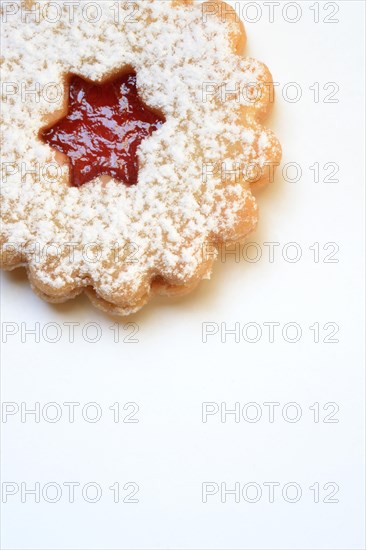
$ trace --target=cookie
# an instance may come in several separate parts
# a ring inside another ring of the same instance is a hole
[[[136,0],[134,13],[115,15],[115,2],[100,1],[98,11],[70,15],[65,5],[58,14],[47,11],[31,0],[25,5],[17,2],[3,20],[2,100],[3,104],[1,263],[5,270],[25,266],[34,292],[49,302],[63,302],[84,291],[95,306],[117,315],[127,315],[140,309],[154,294],[174,296],[192,291],[202,279],[210,277],[216,253],[207,254],[207,242],[214,250],[224,242],[241,240],[257,226],[258,208],[252,189],[267,183],[281,157],[281,147],[273,132],[261,125],[273,102],[272,77],[264,64],[242,55],[245,39],[243,24],[225,2],[195,2],[188,0]]]

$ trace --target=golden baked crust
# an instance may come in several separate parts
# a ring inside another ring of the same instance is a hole
[[[234,17],[222,17],[229,8],[223,1],[200,3],[189,0],[138,0],[138,18],[127,27],[111,19],[110,2],[101,3],[102,20],[96,24],[81,18],[71,23],[66,16],[51,25],[40,12],[40,22],[22,21],[21,9],[4,24],[4,70],[6,82],[26,82],[27,90],[39,83],[42,91],[51,81],[63,91],[57,101],[50,102],[42,96],[32,102],[31,94],[24,102],[15,92],[4,96],[4,130],[3,154],[6,165],[2,188],[1,266],[6,270],[25,265],[33,289],[44,299],[53,302],[66,301],[84,290],[95,306],[118,315],[126,315],[138,310],[156,293],[173,296],[191,291],[204,278],[209,277],[215,257],[204,252],[206,242],[218,246],[224,242],[243,239],[257,224],[257,205],[250,189],[266,184],[281,156],[281,148],[273,133],[261,125],[273,102],[272,78],[266,66],[253,59],[242,57],[245,35],[243,24]],[[106,182],[100,177],[78,189],[69,187],[67,163],[54,169],[59,157],[37,137],[40,128],[65,110],[67,93],[65,75],[72,73],[100,82],[125,66],[133,66],[137,71],[139,93],[150,107],[163,110],[167,122],[139,147],[140,170],[138,184],[131,189],[113,180]],[[57,178],[49,178],[47,170],[57,170]],[[30,65],[35,73],[30,78],[27,72]],[[33,168],[37,162],[41,167],[38,172]],[[248,167],[254,166],[256,177]],[[27,169],[22,174],[22,162]]]

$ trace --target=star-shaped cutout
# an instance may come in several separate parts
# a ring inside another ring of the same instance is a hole
[[[59,120],[52,126],[40,131],[42,140],[55,149],[67,155],[70,163],[70,185],[78,187],[100,175],[108,175],[127,185],[137,184],[138,168],[137,148],[144,139],[149,136],[165,122],[165,118],[147,107],[139,98],[136,86],[136,72],[130,72],[101,84],[88,81],[78,76],[71,76],[69,82],[69,99],[68,114]]]

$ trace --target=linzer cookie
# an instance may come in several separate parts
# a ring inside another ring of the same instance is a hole
[[[3,3],[2,101],[3,105],[1,261],[6,270],[25,265],[33,290],[47,301],[62,302],[85,291],[95,305],[113,314],[126,315],[139,310],[154,294],[177,295],[194,289],[203,277],[209,279],[218,247],[225,242],[241,240],[256,227],[258,211],[252,188],[267,183],[280,160],[281,148],[273,133],[261,125],[273,101],[272,77],[264,64],[242,55],[245,38],[244,28],[234,11],[226,3],[173,0],[136,0],[132,3],[107,2],[82,3],[71,12],[69,3],[49,3],[47,10],[41,1]]]

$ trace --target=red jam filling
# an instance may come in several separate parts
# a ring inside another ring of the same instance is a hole
[[[165,122],[164,118],[147,107],[139,98],[136,86],[136,73],[130,72],[100,85],[72,75],[69,84],[69,101],[68,114],[53,125],[40,133],[41,138],[53,148],[65,154],[69,158],[71,171],[71,185],[78,187],[100,175],[108,175],[127,185],[137,184],[138,166],[137,149],[143,139],[149,136]]]

